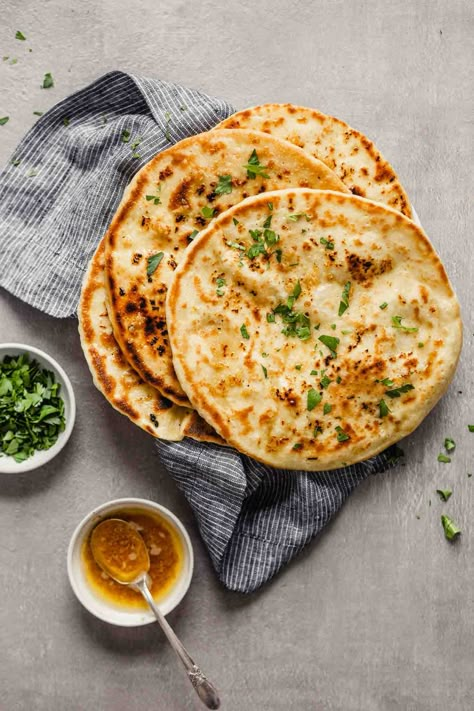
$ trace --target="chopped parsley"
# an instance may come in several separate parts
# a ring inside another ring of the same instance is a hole
[[[34,110],[33,115],[40,116],[41,116],[45,113],[40,111],[35,111]]]
[[[271,223],[273,215],[268,215],[263,224],[263,228],[265,229],[269,229],[271,227]]]
[[[408,383],[403,385],[396,388],[390,390],[386,390],[385,393],[387,395],[391,398],[397,398],[401,396],[401,394],[403,394],[414,389],[414,385]]]
[[[250,338],[247,328],[245,324],[244,324],[240,327],[240,331],[243,338],[247,340]]]
[[[243,166],[247,172],[247,177],[253,179],[258,175],[264,178],[269,178],[269,175],[265,171],[267,170],[267,166],[262,165],[259,160],[256,150],[254,149],[251,154],[248,160],[248,163]]]
[[[292,294],[288,297],[287,301],[287,305],[289,309],[293,308],[295,302],[301,294],[301,285],[299,279],[294,286]]]
[[[121,135],[121,141],[124,143],[128,143],[130,140],[131,134],[129,130],[125,129],[123,129]]]
[[[201,214],[202,214],[204,218],[209,219],[213,217],[215,213],[215,209],[208,206],[204,206],[201,210]]]
[[[307,213],[303,212],[299,213],[294,213],[287,216],[287,220],[294,221],[292,222],[297,222],[299,219],[305,217],[306,221],[310,221],[310,219],[311,219]]]
[[[161,200],[160,196],[154,195],[146,195],[146,200],[149,201],[154,201],[152,202],[156,205],[161,204]]]
[[[45,73],[43,81],[42,88],[46,89],[51,88],[54,86],[54,81],[51,73],[47,72],[49,73]]]
[[[63,123],[65,127],[66,125],[66,127],[70,125],[70,119],[66,117],[63,117]]]
[[[220,277],[216,279],[216,286],[217,284],[216,292],[217,296],[223,296],[226,290],[222,287],[225,287],[226,283],[225,279],[221,277]]]
[[[350,439],[350,436],[344,431],[342,427],[338,426],[334,429],[336,429],[338,442],[342,442],[346,441]]]
[[[307,394],[307,411],[311,411],[320,403],[322,399],[322,395],[317,391],[311,387]]]
[[[26,353],[18,356],[5,356],[0,365],[0,456],[12,456],[16,462],[26,461],[37,450],[45,450],[53,446],[59,435],[65,429],[64,403],[59,394],[61,385],[56,382],[54,374],[42,368],[38,362],[30,359]]]
[[[323,375],[321,379],[320,384],[322,388],[327,389],[329,385],[330,385],[332,381],[331,380],[328,376],[324,375]]]
[[[190,233],[190,234],[188,238],[191,240],[194,240],[195,238],[199,233],[199,231],[195,229]]]
[[[469,431],[470,432],[474,432],[474,425],[469,425],[467,426]]]
[[[267,369],[262,363],[261,366],[265,379],[269,378],[268,377]]]
[[[332,409],[332,405],[328,403],[325,403],[323,407],[323,414],[325,415],[330,413]]]
[[[374,382],[380,383],[386,386],[386,387],[390,387],[394,385],[394,381],[393,381],[389,378],[386,378],[382,379],[376,379],[376,381]]]
[[[391,318],[392,322],[392,326],[395,328],[400,329],[405,332],[418,332],[418,327],[409,327],[402,325],[401,321],[403,317],[399,316],[394,316]]]
[[[15,35],[15,39],[24,41],[27,39],[25,35],[19,30],[17,30]]]
[[[229,194],[232,192],[232,176],[229,174],[218,176],[218,184],[214,191],[216,195]]]
[[[444,530],[445,536],[448,540],[452,541],[456,539],[462,532],[452,519],[446,515],[441,515],[441,522]]]
[[[15,159],[12,159],[11,164],[16,167],[21,164],[21,159],[17,159],[19,158]]]
[[[379,305],[379,308],[382,310],[386,309],[388,305],[388,303],[387,302],[383,302],[383,303]]]
[[[438,462],[445,463],[451,463],[451,458],[448,456],[442,453],[440,453],[437,458]]]
[[[295,369],[299,371],[301,370],[302,366],[302,364],[297,364],[296,366],[295,364]]]
[[[456,446],[455,441],[451,438],[445,438],[444,442],[444,446],[447,452],[450,452],[455,450]]]
[[[320,239],[320,243],[328,250],[333,250],[335,245],[334,246],[334,242],[323,237]]]
[[[234,242],[229,240],[225,242],[229,247],[243,251],[246,251],[245,246],[242,245],[236,242]]]
[[[146,274],[147,272],[147,277],[151,277],[161,262],[164,256],[164,252],[159,252],[153,255],[152,255],[147,258],[147,267]]]
[[[268,202],[267,205],[269,210],[272,211],[273,211],[273,204],[272,202]]]
[[[340,342],[340,339],[334,336],[326,335],[322,335],[318,337],[318,340],[324,344],[330,351],[332,358],[336,358],[337,354],[337,348]]]
[[[313,376],[317,376],[318,374],[318,370],[313,369],[312,371],[311,369],[310,375]]]
[[[281,303],[269,314],[267,314],[267,322],[274,323],[276,314],[280,316],[285,326],[282,330],[283,334],[290,337],[295,336],[302,340],[307,340],[311,337],[310,320],[305,313],[293,310],[294,305],[301,293],[301,286],[299,281],[297,281],[292,292],[288,298],[286,304]]]
[[[5,125],[9,120],[9,116],[5,116],[5,117],[0,118],[0,125]]]
[[[382,398],[379,402],[379,417],[382,418],[387,416],[391,411],[386,403]]]
[[[436,492],[438,494],[440,498],[443,502],[447,502],[449,498],[450,498],[452,494],[452,490],[445,490],[437,489]]]
[[[233,219],[233,223],[236,227],[239,223],[239,222],[235,217],[231,218]]]
[[[342,316],[349,306],[349,295],[351,287],[351,282],[349,281],[345,283],[342,293],[341,300],[339,305],[338,316]]]
[[[293,446],[293,450],[297,450],[302,449],[303,445],[302,443],[295,443]]]
[[[275,315],[272,311],[271,313],[267,313],[266,318],[267,322],[270,323],[274,323],[276,319],[275,320]]]
[[[418,342],[418,348],[423,348],[425,344],[422,342]]]

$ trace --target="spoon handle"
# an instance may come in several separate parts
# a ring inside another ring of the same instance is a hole
[[[152,610],[166,637],[185,668],[189,679],[197,694],[206,707],[210,709],[218,709],[220,706],[220,700],[216,689],[206,677],[190,656],[159,609],[152,596],[146,582],[145,577],[135,584],[140,591]]]

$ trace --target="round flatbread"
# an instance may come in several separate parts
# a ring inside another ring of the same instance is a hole
[[[407,195],[392,167],[368,138],[339,119],[324,114],[310,108],[286,104],[265,104],[238,112],[219,124],[217,128],[238,128],[259,130],[289,141],[300,147],[311,155],[321,160],[337,174],[353,194],[386,204],[412,218],[411,209]]]
[[[157,156],[138,172],[126,194],[106,236],[107,283],[110,307],[109,311],[115,336],[128,361],[144,380],[155,387],[177,404],[188,405],[188,401],[174,373],[165,314],[165,304],[167,288],[174,271],[191,241],[216,215],[250,195],[288,186],[326,187],[337,190],[347,191],[343,183],[322,162],[311,158],[300,149],[286,142],[259,132],[222,130],[204,133],[184,140]]]
[[[265,464],[288,469],[319,470],[336,468],[367,459],[414,430],[445,391],[453,375],[461,347],[462,333],[459,306],[440,259],[422,230],[398,212],[362,198],[327,191],[287,190],[247,199],[216,219],[190,248],[176,271],[168,293],[167,313],[176,373],[192,404],[228,443]],[[266,249],[260,251],[262,228],[270,221],[280,252],[279,261]]]
[[[132,422],[156,437],[167,440],[178,441],[187,436],[200,441],[206,441],[224,444],[222,440],[213,430],[194,410],[177,406],[165,398],[156,389],[142,381],[139,376],[128,364],[122,354],[113,334],[106,307],[106,296],[104,272],[104,244],[102,240],[91,261],[85,276],[78,311],[81,344],[95,384],[114,408],[129,418]]]

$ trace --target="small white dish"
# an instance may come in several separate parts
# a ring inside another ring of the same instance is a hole
[[[141,509],[145,512],[159,514],[174,528],[181,540],[184,558],[180,575],[166,595],[157,602],[159,608],[165,616],[172,611],[181,601],[189,588],[193,572],[194,558],[192,545],[188,534],[182,523],[171,511],[153,501],[137,498],[123,498],[110,501],[96,508],[83,519],[75,529],[70,542],[67,555],[67,567],[70,584],[77,598],[86,609],[101,620],[116,625],[128,627],[139,626],[156,621],[151,610],[120,607],[115,605],[95,592],[88,580],[82,558],[82,546],[93,528],[102,520],[111,516],[124,509]]]
[[[17,356],[28,353],[30,360],[36,360],[45,369],[53,372],[56,380],[61,386],[59,393],[64,402],[65,410],[65,429],[59,435],[57,440],[53,446],[46,450],[39,450],[23,462],[17,462],[10,456],[0,456],[0,473],[22,473],[41,467],[52,459],[63,449],[69,438],[74,426],[76,411],[75,397],[71,383],[63,368],[48,354],[32,346],[18,343],[0,343],[0,363],[6,355]]]

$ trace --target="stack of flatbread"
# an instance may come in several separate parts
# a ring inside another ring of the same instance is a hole
[[[155,437],[176,441],[185,437],[231,446],[273,467],[309,470],[331,469],[367,459],[414,430],[444,393],[454,373],[463,339],[459,306],[440,259],[422,229],[413,221],[409,200],[394,171],[369,139],[339,120],[302,106],[269,104],[238,112],[209,132],[190,137],[158,155],[136,174],[91,262],[84,281],[79,311],[81,342],[96,385],[113,406]]]

